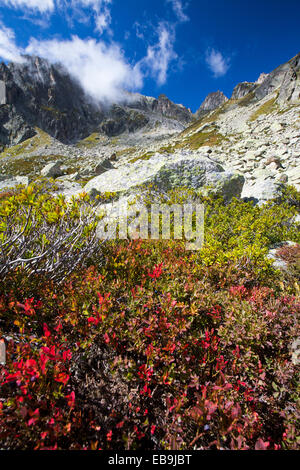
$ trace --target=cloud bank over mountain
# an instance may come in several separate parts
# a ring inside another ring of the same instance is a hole
[[[124,34],[125,39],[132,35],[139,39],[143,47],[138,54],[126,52],[123,42],[115,39],[117,28],[113,20],[116,13],[113,7],[118,5],[116,0],[0,0],[0,7],[6,7],[16,15],[24,15],[21,20],[30,21],[41,30],[34,34],[30,33],[20,44],[20,33],[0,20],[0,58],[6,61],[24,62],[24,55],[36,55],[47,59],[52,63],[61,63],[80,83],[90,96],[103,102],[116,102],[122,98],[124,90],[133,91],[141,91],[146,81],[151,81],[158,87],[165,85],[171,72],[179,68],[184,62],[177,50],[177,31],[180,26],[188,23],[190,19],[186,12],[188,4],[180,0],[163,0],[161,8],[165,15],[148,19],[146,15],[143,23],[133,22],[131,33]],[[206,65],[216,78],[223,76],[227,73],[230,63],[219,50],[211,49],[206,55]],[[58,29],[53,35],[48,30],[51,24],[56,22],[65,23],[64,30]],[[89,25],[88,36],[79,33],[83,25]]]
[[[80,22],[80,15],[84,16],[87,8],[92,12],[95,29],[99,34],[92,38],[81,38],[77,35],[73,35],[69,38],[38,39],[34,37],[30,38],[28,45],[23,48],[17,45],[15,32],[0,22],[0,55],[4,60],[20,62],[24,61],[23,54],[37,55],[47,59],[52,63],[62,63],[72,75],[77,78],[88,94],[102,101],[118,101],[122,95],[122,90],[139,91],[143,86],[144,81],[148,76],[160,86],[166,83],[170,66],[179,57],[174,49],[176,38],[176,25],[189,19],[184,13],[182,3],[178,0],[165,0],[171,6],[176,17],[174,21],[160,21],[154,28],[155,42],[148,43],[144,37],[146,49],[145,56],[133,63],[126,57],[121,44],[115,42],[113,38],[105,39],[100,35],[106,30],[110,33],[111,14],[110,7],[113,0],[72,0],[68,3],[64,0],[1,0],[0,3],[15,9],[30,12],[36,15],[44,13],[51,14],[64,11],[76,17]]]

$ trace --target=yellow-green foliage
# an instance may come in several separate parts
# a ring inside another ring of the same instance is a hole
[[[201,147],[202,146],[212,146],[219,145],[225,138],[224,136],[220,134],[215,130],[212,130],[208,132],[197,132],[190,136],[186,138],[183,142],[183,146],[187,146],[192,149],[195,150]]]
[[[60,155],[48,155],[36,157],[37,156],[29,156],[25,155],[21,155],[8,161],[5,165],[5,169],[6,173],[16,175],[23,175],[38,174],[44,166],[53,161],[62,160],[65,158]],[[71,170],[68,172],[71,173],[75,171]]]
[[[118,193],[116,192],[104,192],[95,196],[94,200],[97,204],[106,203],[110,202],[116,198]]]
[[[159,153],[163,154],[165,153],[170,154],[174,152],[175,147],[171,145],[167,146],[165,146],[160,148],[158,151]]]
[[[165,202],[169,204],[183,204],[195,199],[205,205],[205,243],[202,250],[194,254],[193,263],[193,269],[198,270],[200,274],[205,276],[207,267],[212,266],[221,271],[227,266],[234,266],[233,276],[246,276],[241,281],[257,282],[272,278],[273,270],[272,266],[273,262],[266,256],[271,245],[288,240],[300,243],[300,236],[299,225],[288,223],[300,210],[300,194],[292,186],[286,189],[282,200],[268,202],[262,206],[256,206],[251,202],[245,202],[234,198],[230,203],[225,205],[221,197],[214,196],[204,197],[194,190],[185,188],[180,188],[170,191],[167,196],[158,197],[153,188],[149,188],[147,195],[143,194],[144,201],[150,204],[154,202]]]
[[[124,156],[125,157],[129,156],[135,152],[136,152],[136,148],[134,147],[128,147],[130,148],[126,148],[116,151],[115,154],[117,158]]]
[[[49,192],[56,189],[55,184],[34,183],[25,188],[21,189],[10,190],[4,193],[0,193],[0,216],[1,218],[0,233],[3,233],[7,217],[15,216],[15,221],[22,221],[23,213],[22,209],[32,208],[32,215],[38,220],[45,218],[50,222],[58,222],[63,215],[68,211],[74,218],[78,217],[80,213],[80,209],[84,203],[89,204],[89,197],[85,194],[80,195],[78,199],[73,198],[69,204],[63,194],[55,197]],[[27,221],[24,218],[23,223]]]
[[[99,242],[95,236],[96,227],[99,220],[87,195],[81,194],[77,199],[73,197],[68,203],[64,196],[53,197],[49,192],[49,185],[35,184],[26,188],[4,193],[0,199],[0,276],[4,277],[9,274],[12,268],[21,268],[29,273],[39,272],[49,276],[53,279],[64,279],[67,273],[72,272],[77,263],[86,264],[92,255],[99,255]]]
[[[184,148],[188,148],[196,150],[203,146],[213,146],[221,144],[221,142],[228,139],[221,134],[217,132],[216,128],[210,128],[206,133],[204,130],[196,132],[190,135],[186,134],[184,139],[180,141],[177,141],[173,148],[173,149]]]
[[[205,124],[210,124],[210,123],[215,121],[220,114],[222,109],[218,108],[217,110],[212,112],[205,116],[197,120],[192,124],[181,132],[180,137],[184,137],[189,135],[192,132],[196,131]]]

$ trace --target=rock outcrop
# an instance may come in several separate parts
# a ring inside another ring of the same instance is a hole
[[[269,75],[265,73],[261,73],[259,77],[255,83],[258,85],[259,85],[264,82],[264,81],[268,76]]]
[[[14,109],[19,118],[32,128],[37,127],[64,142],[70,142],[86,136],[94,130],[96,123],[103,119],[103,111],[99,105],[92,103],[78,83],[59,65],[52,65],[47,61],[38,57],[25,56],[25,62],[20,64],[14,63],[0,64],[0,80],[5,83],[6,93],[6,105]]]
[[[144,114],[136,110],[127,109],[123,107],[118,105],[114,105],[109,112],[108,116],[100,125],[99,130],[109,136],[116,136],[126,132],[132,133],[146,126],[149,122],[149,118]]]
[[[12,144],[15,145],[20,143],[32,137],[36,134],[34,127],[27,123],[26,119],[21,115],[13,105],[11,106],[6,104],[1,106],[0,107],[0,150],[7,146]]]

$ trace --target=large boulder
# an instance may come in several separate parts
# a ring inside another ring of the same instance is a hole
[[[46,165],[41,171],[41,175],[44,177],[55,178],[59,177],[63,175],[63,171],[61,167],[62,163],[61,161],[56,161]]]
[[[56,185],[56,187],[54,191],[52,191],[52,194],[56,196],[59,195],[64,195],[68,201],[69,200],[74,196],[75,197],[79,195],[79,194],[83,192],[82,186],[80,184],[73,181],[69,181],[67,180],[63,181],[59,180],[61,181],[56,181],[55,187]]]
[[[238,173],[226,170],[226,171],[219,173],[212,173],[209,175],[207,175],[207,182],[209,186],[208,190],[208,194],[215,194],[223,196],[225,201],[230,201],[234,197],[240,197],[241,195],[245,180],[244,176]]]
[[[281,196],[284,185],[278,181],[270,178],[265,179],[263,178],[258,178],[254,184],[247,182],[244,186],[242,192],[241,197],[248,200],[249,199],[261,204],[267,201]]]
[[[164,157],[160,154],[156,154],[147,161],[138,161],[132,164],[125,165],[116,169],[107,171],[103,174],[94,178],[87,183],[84,189],[87,193],[94,194],[106,192],[127,193],[132,191],[144,184],[152,184],[162,191],[180,187],[186,187],[194,189],[200,189],[208,187],[214,188],[227,199],[235,196],[239,197],[241,193],[244,181],[244,177],[224,170],[222,166],[208,158],[196,157],[185,152],[176,156]]]
[[[25,185],[26,187],[29,183],[28,177],[24,176],[16,176],[0,175],[0,191],[2,191],[5,189],[11,189],[15,187],[21,185]]]
[[[105,159],[98,163],[96,167],[95,168],[95,173],[96,175],[100,175],[106,171],[114,169],[114,167],[111,163],[110,159],[109,158],[105,158]]]

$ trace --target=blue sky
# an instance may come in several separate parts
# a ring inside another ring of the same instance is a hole
[[[10,60],[21,61],[24,53],[41,55],[53,62],[61,61],[82,84],[91,95],[102,100],[117,100],[123,88],[153,96],[164,93],[171,99],[196,111],[208,93],[220,89],[230,98],[234,86],[241,81],[255,81],[262,72],[269,72],[298,53],[300,49],[300,0],[210,0],[16,0],[0,0],[0,57],[6,62]]]

